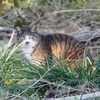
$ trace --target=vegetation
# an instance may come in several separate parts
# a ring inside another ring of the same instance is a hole
[[[6,94],[6,91],[9,91],[6,98],[10,100],[24,100],[22,99],[31,100],[42,99],[44,95],[45,91],[50,90],[48,89],[59,90],[63,90],[65,91],[64,94],[68,94],[70,92],[77,91],[72,95],[78,94],[76,93],[80,94],[84,92],[85,93],[95,92],[96,90],[93,89],[100,88],[100,73],[99,69],[100,65],[100,61],[98,60],[95,65],[88,67],[84,66],[87,65],[86,57],[83,58],[83,61],[80,61],[80,66],[76,66],[75,70],[74,71],[71,67],[71,63],[69,61],[69,65],[67,67],[62,63],[60,59],[58,59],[54,56],[56,60],[55,62],[51,62],[49,58],[47,62],[43,64],[41,62],[41,65],[34,65],[29,63],[29,62],[22,59],[21,60],[21,55],[16,54],[14,53],[17,48],[18,50],[18,46],[16,45],[15,45],[8,55],[7,53],[6,55],[7,49],[5,50],[3,49],[0,53],[0,78],[1,94],[2,100],[5,98],[4,94]],[[59,63],[59,65],[56,64],[56,61],[60,62]],[[63,93],[59,94],[63,97]],[[12,40],[10,40],[8,44],[9,45],[11,41]],[[72,89],[69,91],[70,87]],[[12,35],[11,39],[12,39],[13,35]],[[84,86],[84,90],[83,88]]]
[[[67,67],[62,63],[61,59],[57,59],[54,55],[55,59],[55,62],[51,62],[51,61],[48,57],[48,61],[45,62],[47,63],[42,63],[39,65],[30,64],[25,58],[23,61],[23,57],[21,54],[17,54],[14,52],[18,49],[19,45],[16,44],[12,49],[9,54],[7,53],[8,49],[4,49],[4,44],[2,41],[2,51],[0,51],[0,99],[5,100],[34,100],[38,99],[39,100],[43,99],[44,95],[47,90],[52,90],[57,91],[60,93],[58,97],[62,97],[80,94],[87,93],[89,93],[97,91],[100,89],[100,60],[98,55],[98,58],[95,62],[95,64],[88,67],[86,67],[87,63],[86,57],[84,55],[83,61],[80,61],[80,65],[75,67],[77,68],[74,71],[71,67],[71,63],[69,61],[69,65]],[[3,10],[3,6],[6,4],[10,6],[14,8],[15,6],[25,12],[24,13],[20,11],[20,13],[14,10],[14,11],[9,14],[7,12],[9,11],[6,11],[7,15],[5,13],[0,19],[0,25],[3,26],[7,26],[11,27],[17,24],[18,25],[22,27],[35,20],[42,19],[40,18],[45,16],[47,17],[37,23],[44,25],[42,26],[50,25],[54,26],[58,26],[67,21],[68,22],[73,21],[80,27],[89,26],[90,28],[92,23],[93,24],[92,25],[97,24],[96,27],[100,27],[100,13],[93,10],[94,11],[89,11],[89,10],[97,8],[99,8],[100,4],[100,0],[88,0],[1,0],[0,3],[0,14]],[[65,13],[60,12],[56,15],[51,14],[50,17],[48,13],[54,13],[52,12],[63,11],[61,10],[66,10],[67,14]],[[10,44],[13,37],[13,34],[8,44],[9,45]],[[91,22],[89,25],[87,25],[87,22]],[[56,64],[56,61],[58,61],[59,65]],[[82,13],[79,9],[83,9]],[[14,14],[18,14],[16,18]],[[94,44],[98,43],[99,39]],[[31,10],[33,6],[34,10]]]

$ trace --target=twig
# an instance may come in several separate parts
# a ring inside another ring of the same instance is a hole
[[[68,12],[81,12],[85,11],[83,12],[92,11],[100,11],[100,9],[78,9],[74,10],[62,10],[51,13],[51,14],[55,14]]]
[[[0,31],[5,31],[12,32],[14,29],[15,28],[3,27],[0,26]]]
[[[85,89],[87,85],[88,85],[88,86],[92,84],[99,79],[100,79],[100,76],[98,77],[94,80],[91,82],[88,81],[85,85],[83,90],[81,94],[80,100],[82,100],[82,97]]]
[[[97,32],[93,34],[91,38],[88,39],[86,44],[87,44],[97,35],[100,31],[99,29]]]
[[[49,69],[47,70],[49,71],[47,71],[41,76],[39,80],[38,80],[33,84],[29,86],[23,91],[15,97],[10,100],[14,100],[19,96],[26,92],[27,90],[35,85],[42,80],[45,75],[51,70],[56,66],[53,67]]]
[[[82,97],[84,93],[86,87],[89,82],[87,82],[84,86],[83,90],[81,94],[80,100],[82,100]]]
[[[56,5],[52,4],[54,3],[49,1],[51,0],[47,0],[49,4],[50,4],[56,8],[56,10],[60,10],[59,9]]]

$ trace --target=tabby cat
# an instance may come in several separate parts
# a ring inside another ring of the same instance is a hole
[[[44,61],[51,53],[55,55],[58,58],[62,58],[62,60],[67,66],[67,61],[70,60],[75,61],[73,62],[77,62],[79,57],[81,60],[83,57],[84,51],[86,47],[85,46],[85,45],[80,42],[76,39],[71,36],[63,34],[46,34],[48,35],[39,34],[35,29],[33,30],[30,29],[26,27],[27,28],[22,28],[22,29],[17,27],[17,33],[18,31],[17,38],[18,42],[22,42],[21,49],[22,47],[23,52],[24,52],[26,57],[30,62],[37,63]],[[92,56],[91,55],[88,49],[86,55],[88,57],[90,62],[93,62]],[[52,56],[51,59],[53,59]]]

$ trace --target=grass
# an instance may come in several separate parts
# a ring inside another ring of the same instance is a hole
[[[69,65],[70,71],[61,61],[61,59],[57,59],[54,55],[55,59],[55,62],[50,61],[50,59],[48,59],[48,61],[46,63],[38,65],[33,65],[28,62],[29,61],[23,60],[22,61],[21,56],[19,53],[19,55],[14,53],[18,47],[16,44],[12,49],[9,54],[6,54],[7,49],[5,50],[3,49],[0,53],[0,88],[1,86],[0,98],[5,98],[5,94],[7,94],[7,99],[4,100],[34,100],[38,99],[40,100],[43,98],[45,91],[51,89],[56,90],[60,90],[58,91],[64,90],[64,95],[62,92],[61,97],[62,97],[65,95],[73,95],[87,93],[94,92],[100,89],[100,73],[99,69],[100,65],[100,60],[98,60],[95,64],[95,65],[90,66],[88,67],[90,68],[83,66],[87,64],[87,60],[84,65],[84,63],[83,63],[85,59],[86,57],[81,61],[80,62],[80,66],[77,66],[75,70],[71,69],[71,65],[69,61]],[[56,61],[60,62],[59,63],[59,65],[56,64]],[[11,41],[8,43],[9,44]]]

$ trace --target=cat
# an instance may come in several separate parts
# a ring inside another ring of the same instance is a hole
[[[86,48],[84,44],[83,44],[79,41],[73,37],[68,35],[55,33],[56,34],[50,34],[44,35],[37,32],[35,28],[33,29],[27,28],[29,27],[21,28],[18,27],[16,28],[17,32],[17,38],[18,42],[22,42],[22,43],[21,47],[27,59],[31,62],[35,63],[39,63],[45,61],[48,57],[49,55],[54,54],[57,58],[61,58],[65,65],[66,64],[67,66],[67,61],[70,60],[76,62],[77,62],[79,58],[82,59],[83,59],[84,51]],[[91,55],[89,50],[86,50],[86,56],[90,59],[88,59],[90,62],[92,64],[94,60],[93,59]],[[51,59],[53,60],[52,56]]]

